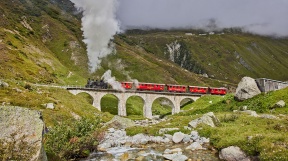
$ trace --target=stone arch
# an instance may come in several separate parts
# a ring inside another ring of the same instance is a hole
[[[96,105],[98,104],[97,103],[96,104],[97,100],[95,100],[95,94],[91,93],[90,91],[76,90],[69,90],[69,92],[76,96],[77,95],[82,93],[86,93],[86,94],[90,95],[91,99],[92,97],[92,103],[93,101],[92,105],[100,111],[101,111],[101,107]]]
[[[138,109],[141,110],[137,112],[142,116],[144,116],[145,107],[144,109],[145,102],[145,99],[141,96],[136,94],[132,94],[128,96],[126,101],[125,103],[126,111],[126,115],[129,115],[129,110],[130,108],[129,106],[133,106],[133,104],[129,105],[128,103],[129,103],[128,101],[132,102],[131,101],[131,99],[136,99],[136,102],[141,100],[142,102],[143,103],[141,108]],[[131,107],[132,108],[134,107]]]
[[[98,98],[98,103],[94,102],[99,105],[96,105],[100,107],[102,111],[108,112],[114,115],[119,115],[119,105],[121,101],[118,95],[117,94],[109,93],[98,93],[97,95],[96,93],[97,100]]]
[[[183,109],[183,106],[190,104],[196,101],[192,98],[190,97],[183,97],[180,101],[180,110],[182,106]]]
[[[152,106],[157,99],[162,99],[160,98],[165,99],[169,101],[168,103],[166,101],[167,104],[171,104],[169,105],[171,108],[171,114],[174,114],[175,112],[175,111],[177,104],[176,106],[175,101],[172,97],[168,96],[157,96],[152,99],[152,104],[151,104]],[[151,108],[152,114],[153,117],[153,112]],[[165,102],[163,103],[164,105],[165,103]]]

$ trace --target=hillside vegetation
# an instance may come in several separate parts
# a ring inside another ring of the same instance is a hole
[[[160,128],[173,128],[178,127],[184,133],[191,133],[183,126],[187,126],[189,122],[200,117],[204,114],[210,112],[214,112],[215,116],[220,120],[220,123],[214,127],[202,124],[195,129],[198,131],[201,136],[209,137],[212,145],[219,150],[231,146],[238,146],[247,154],[251,156],[258,156],[261,160],[268,161],[273,160],[286,161],[288,158],[288,139],[287,135],[288,129],[288,106],[280,108],[275,108],[274,106],[279,100],[283,100],[284,102],[288,102],[288,88],[280,90],[261,94],[242,102],[238,102],[234,100],[234,96],[230,94],[225,96],[215,96],[207,95],[199,99],[194,103],[186,106],[182,108],[183,112],[168,117],[168,120],[155,125],[147,127],[131,127],[127,129],[127,133],[130,135],[141,133],[152,135],[164,135],[159,133]],[[240,112],[243,106],[247,106],[248,109],[257,112],[258,117],[252,116],[244,112]],[[272,115],[278,117],[276,118],[262,117],[263,114],[271,116]],[[172,135],[175,131],[171,131]]]
[[[119,39],[136,48],[141,48],[158,59],[165,59],[175,63],[189,71],[200,74],[206,74],[211,78],[224,81],[236,83],[244,76],[249,76],[255,78],[267,77],[268,78],[285,81],[288,80],[287,70],[288,72],[288,40],[284,38],[275,38],[259,36],[241,32],[241,29],[224,29],[223,31],[210,33],[199,30],[174,30],[170,31],[160,30],[145,31],[137,30],[132,30],[123,35],[119,35]]]
[[[14,0],[16,1],[4,0],[0,2],[0,65],[1,63],[0,77],[6,79],[26,80],[30,82],[45,83],[72,84],[85,82],[84,76],[88,75],[87,56],[85,50],[85,46],[82,41],[82,33],[80,29],[81,25],[80,18],[81,15],[74,15],[75,10],[72,3],[68,0],[64,1],[58,1],[32,0]]]

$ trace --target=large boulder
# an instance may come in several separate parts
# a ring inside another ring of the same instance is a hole
[[[236,99],[240,101],[242,101],[253,97],[261,93],[261,92],[258,87],[256,82],[253,78],[247,77],[243,77],[239,83],[237,89],[236,88],[235,99]]]
[[[188,126],[189,126],[193,128],[197,128],[195,127],[199,126],[197,125],[202,123],[208,125],[212,127],[214,127],[218,124],[220,123],[220,122],[216,116],[215,116],[213,112],[210,112],[203,115],[203,116],[197,119],[193,120],[190,122],[189,122]]]
[[[115,115],[110,121],[105,124],[107,126],[108,126],[118,129],[125,129],[129,127],[135,126],[136,125],[134,121],[130,119],[121,117],[122,116]]]
[[[6,155],[2,156],[0,155],[0,160],[19,160],[42,161],[46,161],[47,157],[43,147],[43,143],[42,143],[44,128],[44,124],[41,113],[37,111],[19,107],[15,107],[5,106],[7,107],[0,106],[0,130],[1,128],[0,137],[0,154],[2,152]]]
[[[235,146],[232,146],[225,148],[221,150],[219,154],[219,158],[226,161],[250,161],[250,158],[246,156],[246,155],[239,147]]]

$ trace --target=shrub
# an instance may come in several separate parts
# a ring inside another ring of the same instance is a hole
[[[64,123],[56,126],[48,132],[45,137],[45,149],[47,153],[48,158],[59,158],[67,160],[87,157],[90,153],[95,150],[100,140],[103,139],[103,134],[99,127],[100,119],[94,120],[85,119],[81,119],[81,120],[71,123],[71,120]]]

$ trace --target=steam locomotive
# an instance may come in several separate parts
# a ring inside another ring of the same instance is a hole
[[[94,81],[94,79],[90,79],[90,77],[87,81],[87,84],[85,86],[86,88],[90,88],[103,89],[108,89],[108,83],[106,83],[102,80],[98,81],[99,80]]]
[[[121,82],[122,87],[127,90],[149,91],[162,92],[180,93],[184,93],[203,94],[222,95],[224,95],[227,93],[227,89],[222,87],[218,88],[212,87],[190,86],[184,85],[162,84],[152,83],[147,83],[141,82],[136,84],[132,82]],[[87,88],[106,89],[108,89],[109,85],[102,80],[98,81],[97,79],[96,81],[88,79],[87,84],[84,86]]]

